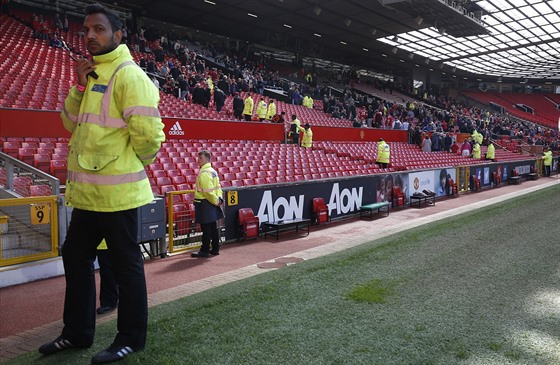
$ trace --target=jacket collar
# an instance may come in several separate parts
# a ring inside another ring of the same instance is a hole
[[[117,47],[117,48],[110,52],[102,55],[94,56],[93,57],[94,62],[98,64],[101,63],[110,63],[114,61],[115,59],[123,57],[127,57],[127,59],[131,59],[131,56],[127,46],[123,44],[122,44]]]

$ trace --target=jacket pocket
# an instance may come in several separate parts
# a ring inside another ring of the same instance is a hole
[[[78,154],[78,163],[80,167],[86,170],[93,171],[99,171],[106,167],[109,163],[118,159],[118,156],[112,155],[105,155],[83,154]]]

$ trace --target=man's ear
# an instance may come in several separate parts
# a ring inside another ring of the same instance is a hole
[[[113,33],[113,39],[116,44],[120,44],[123,36],[123,34],[121,30],[119,30]]]

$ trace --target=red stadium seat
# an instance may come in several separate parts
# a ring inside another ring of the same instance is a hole
[[[250,208],[241,208],[238,212],[238,223],[239,231],[241,238],[246,239],[254,239],[258,238],[260,225],[259,218],[254,216],[254,211]]]
[[[50,165],[50,174],[60,180],[60,184],[64,184],[66,183],[67,171],[67,165],[66,160],[51,160]]]
[[[34,154],[33,161],[33,166],[47,173],[51,172],[50,171],[50,163],[51,159],[49,155],[45,154]]]
[[[318,198],[313,198],[312,202],[313,208],[313,213],[314,219],[316,223],[325,223],[329,221],[329,213],[327,205],[325,203],[323,198],[317,197]]]
[[[52,188],[48,185],[30,185],[29,189],[30,193],[30,196],[48,196],[52,195]]]
[[[30,196],[30,186],[31,186],[33,182],[31,178],[32,177],[24,176],[18,176],[13,178],[13,190],[18,194],[24,197]]]
[[[392,200],[391,198],[392,203],[392,207],[397,207],[406,205],[405,204],[405,194],[400,190],[402,189],[398,186],[394,186],[392,189]]]

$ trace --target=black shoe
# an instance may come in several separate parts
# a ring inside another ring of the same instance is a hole
[[[217,256],[220,254],[219,251],[210,251],[210,255]]]
[[[124,359],[128,355],[133,353],[135,351],[131,347],[127,346],[117,345],[111,345],[106,349],[98,353],[92,357],[92,364],[101,364],[113,362],[118,361]]]
[[[100,315],[112,312],[113,311],[116,309],[116,306],[110,307],[112,306],[101,306],[97,308],[96,312]]]
[[[39,349],[38,352],[44,355],[49,355],[72,348],[87,348],[91,346],[91,344],[87,345],[81,345],[75,344],[66,339],[61,336],[52,341],[42,345]]]
[[[211,255],[207,252],[202,252],[198,251],[200,252],[195,252],[191,253],[191,257],[208,257]]]

